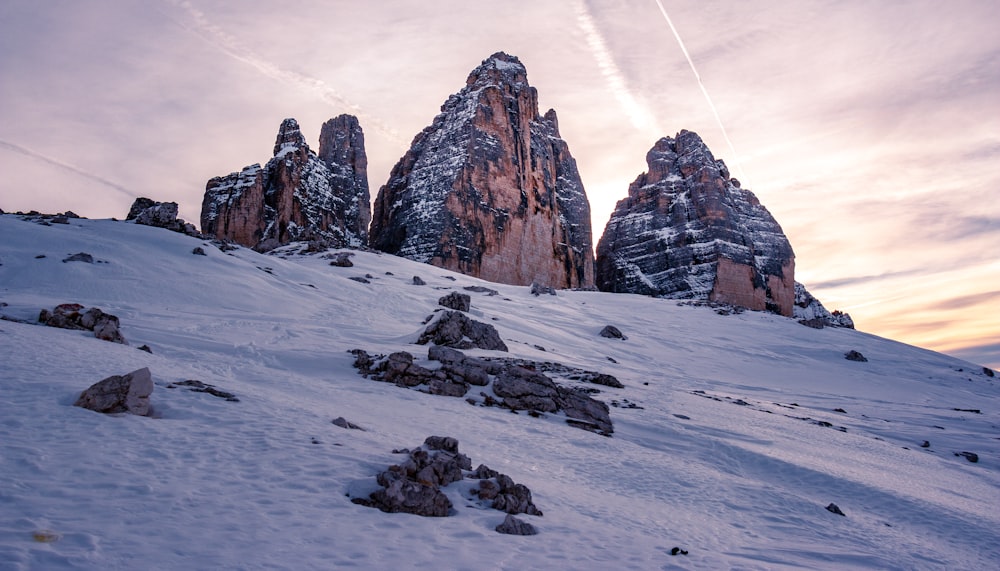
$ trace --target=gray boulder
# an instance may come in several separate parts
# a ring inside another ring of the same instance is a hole
[[[627,337],[616,327],[611,325],[607,325],[598,333],[602,337],[616,339],[627,340]]]
[[[575,426],[605,434],[611,434],[613,430],[613,425],[611,420],[608,406],[603,402],[593,399],[583,392],[560,387],[557,403],[565,412],[568,418],[567,422]]]
[[[154,387],[149,369],[143,368],[121,376],[111,376],[93,385],[81,393],[73,405],[102,413],[127,413],[143,416],[149,416],[151,409],[149,399]]]
[[[67,257],[62,260],[63,263],[72,262],[77,261],[87,263],[94,263],[94,259],[92,255],[83,251],[78,253],[74,254]]]
[[[464,294],[457,292],[452,292],[447,295],[442,297],[438,301],[439,305],[455,310],[464,312],[468,312],[471,307],[471,298],[468,294]]]
[[[556,412],[560,408],[556,401],[560,393],[554,382],[543,374],[519,367],[511,367],[497,375],[493,385],[494,393],[503,398],[504,405],[517,409],[535,410],[542,412]]]
[[[351,252],[337,252],[335,253],[324,256],[324,258],[330,259],[329,265],[337,267],[353,267],[354,265],[350,258],[355,254]]]
[[[509,514],[523,514],[542,516],[542,512],[534,505],[530,490],[522,484],[517,484],[508,476],[504,474],[500,474],[496,478],[497,485],[499,486],[499,490],[493,501],[492,507],[501,511],[505,511]]]
[[[489,350],[508,351],[507,345],[500,339],[498,331],[492,325],[472,320],[464,314],[458,311],[445,311],[427,327],[418,340],[417,344],[425,344],[432,342],[437,345],[442,345],[459,349],[466,349],[477,348]]]
[[[508,514],[502,523],[498,525],[495,529],[498,533],[512,535],[526,536],[538,534],[538,530],[533,525],[513,516]]]
[[[533,282],[530,287],[530,293],[536,297],[543,294],[553,295],[557,295],[556,291],[553,287],[540,284],[537,282]]]
[[[345,429],[359,430],[364,431],[362,427],[351,422],[347,420],[343,417],[338,417],[332,421],[332,424]]]
[[[859,352],[855,350],[852,350],[845,354],[845,358],[848,360],[858,362],[866,362],[869,360]]]
[[[377,508],[386,513],[408,513],[428,517],[444,517],[448,516],[453,504],[442,491],[434,486],[399,477],[385,482],[386,486],[372,493],[369,500],[355,499],[355,503]]]

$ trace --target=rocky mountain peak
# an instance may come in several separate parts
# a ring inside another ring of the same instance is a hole
[[[498,51],[486,59],[476,68],[469,75],[466,82],[467,87],[474,88],[480,88],[492,85],[528,86],[526,69],[517,57]]]
[[[203,233],[265,251],[295,241],[307,241],[327,247],[362,246],[366,243],[370,214],[367,166],[363,134],[356,117],[340,116],[327,122],[321,131],[320,156],[311,151],[295,119],[284,119],[280,125],[273,150],[273,158],[262,168],[258,163],[222,177],[215,177],[208,182],[203,202],[201,220]]]
[[[275,156],[289,152],[303,150],[308,153],[309,148],[297,122],[294,118],[286,118],[281,122],[274,147],[273,154]]]
[[[593,261],[589,203],[573,159],[559,134],[554,111],[540,117],[536,90],[528,84],[526,70],[517,58],[501,52],[488,58],[470,74],[465,86],[447,99],[433,123],[416,136],[410,148],[393,169],[389,181],[380,190],[375,202],[370,242],[377,249],[498,282],[525,285],[536,282],[555,287],[585,287],[593,284]]]
[[[639,293],[683,299],[703,299],[774,312],[791,317],[795,299],[793,251],[780,226],[752,192],[741,188],[739,182],[732,178],[724,162],[715,158],[704,142],[695,132],[686,131],[658,140],[647,154],[647,171],[639,175],[629,188],[628,197],[619,202],[598,245],[597,256],[597,286],[604,291]]]

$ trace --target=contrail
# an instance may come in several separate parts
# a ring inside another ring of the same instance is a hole
[[[366,123],[373,125],[375,129],[395,142],[404,142],[396,131],[380,120],[366,113],[362,108],[348,100],[332,87],[320,79],[294,71],[288,70],[259,56],[239,43],[237,39],[209,21],[204,13],[187,0],[168,0],[168,2],[184,10],[190,17],[193,22],[193,28],[180,21],[180,25],[193,32],[214,45],[227,55],[255,69],[265,76],[315,94],[323,101],[337,107],[347,108],[350,112],[364,119]]]
[[[589,47],[598,66],[610,89],[630,120],[634,127],[642,131],[651,131],[655,137],[663,136],[655,118],[646,106],[637,100],[629,90],[623,74],[615,62],[584,1],[580,0],[574,5],[578,24],[584,34]]]
[[[719,127],[736,161],[736,166],[740,173],[741,178],[746,182],[746,176],[738,157],[734,146],[727,133],[717,109],[712,100],[681,37],[668,14],[661,0],[654,0],[678,43],[690,67],[707,102],[713,113]]]
[[[77,175],[84,177],[120,192],[131,199],[137,197],[136,193],[120,185],[102,177],[88,172],[76,167],[19,145],[5,141],[0,140],[0,147],[41,161]]]

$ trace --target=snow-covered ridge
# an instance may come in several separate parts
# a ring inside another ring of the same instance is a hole
[[[91,334],[0,320],[0,506],[0,567],[7,569],[165,569],[472,568],[565,569],[773,569],[990,569],[1000,561],[1000,461],[998,381],[970,363],[844,328],[809,329],[781,316],[756,312],[729,315],[643,296],[570,291],[536,297],[525,287],[496,284],[385,254],[354,252],[351,268],[333,267],[320,255],[298,255],[294,245],[265,256],[244,248],[224,253],[208,242],[157,228],[107,220],[76,220],[48,227],[5,214],[0,217],[0,315],[31,322],[41,309],[72,300],[117,315],[131,347],[96,340]],[[626,387],[592,395],[610,404],[615,436],[608,438],[570,427],[555,415],[537,418],[365,380],[351,366],[350,348],[424,355],[414,343],[440,297],[452,290],[472,294],[471,318],[495,325],[514,358],[556,362],[615,375]],[[375,474],[401,458],[393,449],[417,447],[429,435],[455,436],[466,454],[529,486],[543,517],[527,516],[540,535],[517,539],[494,532],[504,514],[471,506],[463,489],[445,489],[456,509],[452,517],[430,518],[385,513],[352,504],[348,496],[373,488]],[[145,367],[153,373],[155,418],[105,416],[70,406],[81,390],[100,379]],[[237,395],[237,403],[167,385],[191,378]],[[629,339],[606,339],[597,334],[608,323],[620,328]],[[61,262],[76,252],[88,252],[103,263]],[[341,415],[365,430],[347,430],[330,423]],[[865,364],[844,359],[851,349],[869,358]],[[498,295],[465,291],[467,285],[490,288]],[[954,453],[978,453],[975,465]],[[846,517],[823,509],[834,502]],[[349,278],[370,275],[367,285]]]

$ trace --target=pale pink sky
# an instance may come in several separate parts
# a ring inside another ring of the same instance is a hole
[[[850,311],[860,330],[961,356],[1000,369],[1000,54],[995,1],[662,1],[699,74],[714,111],[655,0],[474,2],[451,0],[360,2],[301,0],[295,4],[247,1],[5,0],[0,7],[0,209],[74,212],[91,218],[123,217],[136,195],[179,202],[182,216],[197,223],[206,179],[268,159],[278,125],[284,117],[296,117],[313,145],[324,120],[345,112],[358,115],[365,131],[373,196],[409,143],[481,60],[501,49],[522,59],[544,109],[556,108],[562,133],[577,161],[591,202],[596,239],[629,183],[645,169],[644,155],[657,138],[685,129],[696,130],[776,217],[796,250],[796,277],[829,307]]]

